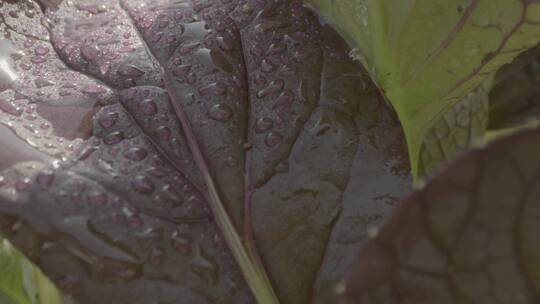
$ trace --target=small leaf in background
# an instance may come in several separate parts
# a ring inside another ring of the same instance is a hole
[[[324,0],[309,0],[348,40],[351,45],[357,48],[354,54],[365,64],[378,85],[397,111],[406,133],[414,175],[419,176],[420,153],[428,131],[457,103],[464,98],[473,90],[486,83],[501,66],[509,62],[520,53],[538,44],[540,36],[540,2],[527,0],[406,0],[402,1],[382,0],[336,1]]]
[[[0,304],[59,304],[63,303],[59,294],[56,288],[43,274],[40,270],[29,261],[5,239],[0,237]]]
[[[364,247],[347,285],[347,303],[363,304],[380,303],[450,304],[455,303],[471,304],[496,303],[506,304],[537,303],[540,297],[540,226],[540,128],[523,131],[466,154],[450,164],[445,170],[428,182],[424,189],[415,193],[404,202],[402,207]]]

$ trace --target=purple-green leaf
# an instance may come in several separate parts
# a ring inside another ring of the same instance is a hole
[[[0,70],[0,169],[0,225],[4,234],[48,275],[65,292],[81,303],[246,303],[326,303],[335,299],[334,287],[348,269],[369,225],[381,220],[409,186],[406,150],[399,124],[361,68],[350,61],[344,44],[298,1],[171,1],[127,1],[40,1],[41,7],[30,2],[0,2],[0,58],[6,62]]]

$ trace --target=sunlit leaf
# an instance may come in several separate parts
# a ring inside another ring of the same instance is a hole
[[[0,304],[61,304],[60,295],[55,287],[43,274],[39,269],[30,262],[5,239],[0,237]]]
[[[540,37],[540,4],[533,0],[360,0],[350,1],[308,0],[318,8],[324,16],[342,32],[352,46],[356,47],[354,55],[365,64],[381,89],[397,111],[406,133],[413,170],[418,176],[420,151],[428,130],[451,108],[473,90],[482,85],[504,64],[509,62],[521,52],[537,44]]]

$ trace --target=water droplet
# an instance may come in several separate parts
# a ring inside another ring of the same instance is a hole
[[[269,147],[274,147],[282,142],[283,138],[282,135],[276,132],[269,132],[265,139],[265,144]]]
[[[148,169],[147,172],[153,176],[160,178],[166,176],[167,174],[165,170],[159,167],[152,167]]]
[[[145,16],[141,24],[144,29],[148,29],[149,28],[153,25],[153,19],[149,18],[150,17]]]
[[[253,77],[255,85],[260,86],[262,86],[266,84],[267,82],[267,78],[260,74],[258,74]]]
[[[188,84],[194,84],[197,80],[197,75],[194,73],[189,73],[186,78]]]
[[[165,126],[161,126],[157,128],[157,134],[158,136],[161,140],[166,141],[170,140],[172,133],[169,127]]]
[[[199,89],[199,93],[204,96],[209,95],[217,96],[221,96],[225,94],[227,89],[225,85],[226,84],[224,84],[220,82],[215,82],[217,83],[212,83]]]
[[[98,121],[101,126],[106,129],[110,128],[114,126],[118,119],[119,115],[117,112],[101,112],[103,113],[99,116],[99,120]]]
[[[270,95],[278,93],[283,89],[284,85],[284,81],[280,79],[272,81],[268,84],[268,86],[256,93],[258,98],[262,98]]]
[[[140,109],[143,114],[149,116],[155,115],[157,112],[157,106],[153,99],[144,99],[140,104]]]
[[[102,94],[106,92],[106,90],[103,86],[94,84],[86,86],[83,90],[83,93],[93,95]]]
[[[269,60],[268,59],[264,59],[261,63],[261,70],[266,73],[269,73],[273,71],[275,67],[273,63]]]
[[[41,56],[43,56],[49,53],[49,48],[42,46],[37,46],[34,51],[36,55]]]
[[[190,65],[179,65],[175,67],[174,67],[172,71],[175,76],[180,77],[185,77],[190,71],[192,66]]]
[[[162,29],[166,28],[170,23],[170,21],[166,19],[163,19],[159,21],[159,23],[158,27]]]
[[[45,170],[41,172],[40,172],[37,177],[37,182],[41,187],[43,189],[49,188],[55,178],[54,173],[52,170]]]
[[[265,118],[260,118],[256,120],[255,125],[255,129],[256,133],[262,133],[269,130],[273,127],[273,122],[271,118],[263,117]]]
[[[81,152],[79,156],[79,160],[85,160],[89,158],[97,149],[97,147],[93,146],[87,146],[89,147],[85,147]]]
[[[92,190],[88,195],[88,202],[93,205],[97,206],[101,206],[107,203],[108,199],[108,197],[106,193],[100,191],[94,190]]]
[[[182,45],[179,49],[180,54],[185,55],[191,52],[198,47],[199,47],[200,43],[198,42],[189,42],[191,43],[186,43]]]
[[[132,65],[124,65],[120,67],[119,68],[117,72],[119,75],[132,78],[136,78],[140,77],[145,74],[145,72],[138,68]]]
[[[161,265],[163,260],[165,256],[165,252],[163,249],[159,248],[153,248],[150,253],[149,256],[149,261],[152,266],[157,267]]]
[[[191,246],[189,239],[181,234],[180,232],[176,231],[172,234],[171,241],[171,245],[175,250],[181,254],[186,255],[190,253],[192,249]]]
[[[146,158],[148,154],[147,150],[143,149],[145,148],[137,147],[132,147],[130,148],[124,152],[124,156],[128,159],[136,161],[140,161]]]
[[[213,284],[217,281],[217,277],[216,268],[213,264],[205,255],[199,245],[196,248],[196,252],[194,253],[194,257],[191,261],[191,270],[209,283]]]
[[[137,50],[133,47],[129,46],[123,46],[117,50],[119,51],[117,52],[122,53],[131,53],[136,51]]]
[[[213,105],[208,112],[208,116],[212,119],[217,121],[224,122],[231,118],[233,114],[233,113],[232,109],[226,104],[221,103]]]
[[[290,107],[294,101],[294,97],[293,93],[289,91],[286,91],[279,95],[274,104],[273,109],[275,109],[281,107]]]
[[[42,77],[37,77],[34,81],[35,84],[37,88],[42,88],[51,86],[55,85],[53,84],[55,83]]]
[[[234,167],[238,166],[238,162],[237,158],[233,156],[230,156],[225,159],[225,164],[230,167]]]
[[[136,192],[142,194],[150,194],[154,192],[155,188],[154,184],[152,180],[146,176],[141,175],[134,178],[131,183],[135,191]]]
[[[163,237],[163,229],[159,228],[158,229],[154,228],[149,228],[142,232],[138,238],[140,241],[142,246],[147,249],[153,246],[161,241]]]
[[[21,116],[23,112],[23,109],[19,107],[17,107],[10,102],[1,98],[0,99],[0,110],[14,116]]]
[[[105,62],[101,64],[100,63],[99,68],[100,72],[102,75],[106,75],[109,71],[111,66],[111,63],[109,62]]]
[[[31,182],[30,178],[24,177],[26,178],[20,179],[18,179],[15,183],[15,190],[18,192],[24,192],[28,190],[30,188]]]
[[[124,133],[120,131],[117,131],[107,134],[103,140],[106,145],[113,145],[117,144],[123,140],[124,138]]]
[[[81,57],[85,60],[89,62],[95,62],[99,55],[100,55],[100,51],[98,47],[96,46],[85,45],[81,47],[80,51]]]
[[[217,39],[218,45],[220,49],[226,52],[230,52],[232,49],[233,51],[234,45],[230,38],[219,36],[221,37],[217,37]]]
[[[250,4],[249,6],[249,4],[247,4],[247,3],[242,6],[242,12],[246,14],[250,14],[253,10],[253,9]]]
[[[286,43],[282,40],[280,40],[270,45],[269,52],[272,54],[279,54],[285,51],[287,47]]]
[[[35,64],[41,64],[45,62],[46,62],[46,58],[42,56],[35,56],[31,58],[31,62]]]

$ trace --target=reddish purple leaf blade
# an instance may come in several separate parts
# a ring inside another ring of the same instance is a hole
[[[384,225],[378,234],[364,246],[347,284],[346,303],[539,303],[539,283],[537,273],[539,246],[537,229],[540,206],[540,129],[524,131],[495,142],[484,148],[475,150],[457,159],[419,191],[408,198],[388,223]]]
[[[81,303],[177,303],[250,303],[254,300],[237,259],[216,214],[215,204],[221,202],[254,263],[261,263],[282,303],[323,303],[336,299],[332,289],[348,268],[370,222],[379,221],[408,187],[405,150],[400,125],[360,68],[348,58],[346,46],[331,31],[320,26],[316,17],[297,1],[284,2],[238,1],[92,1],[68,1],[47,7],[45,19],[36,5],[31,9],[23,3],[2,3],[0,29],[6,36],[0,55],[7,60],[17,82],[2,70],[0,82],[0,121],[5,131],[0,139],[10,153],[1,154],[0,221],[3,233],[43,269],[60,288]],[[373,185],[376,175],[388,188]]]

